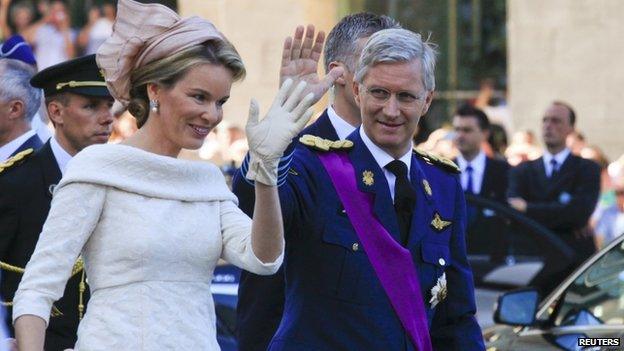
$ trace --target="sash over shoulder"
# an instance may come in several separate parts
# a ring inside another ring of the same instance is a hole
[[[186,201],[223,201],[228,200],[238,202],[237,198],[229,189],[219,168],[211,163],[185,160],[155,154],[134,147],[116,144],[92,145],[78,153],[69,163],[66,172],[61,181],[55,189],[55,193],[64,186],[74,182],[98,184],[150,197],[173,200]]]

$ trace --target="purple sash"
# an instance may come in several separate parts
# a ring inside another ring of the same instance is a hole
[[[373,213],[373,198],[371,194],[366,194],[358,189],[355,182],[356,177],[354,169],[346,153],[342,152],[317,153],[329,175],[336,191],[373,267],[376,274],[404,328],[407,332],[418,351],[431,351],[432,347],[428,327],[428,323],[420,288],[419,279],[410,252],[399,244],[386,230]]]

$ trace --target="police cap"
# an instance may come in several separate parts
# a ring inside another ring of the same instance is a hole
[[[50,96],[61,93],[68,92],[83,95],[101,97],[109,97],[111,96],[106,86],[103,73],[96,64],[95,55],[88,55],[54,65],[47,68],[39,72],[30,80],[30,84],[34,87],[43,89],[45,96]]]

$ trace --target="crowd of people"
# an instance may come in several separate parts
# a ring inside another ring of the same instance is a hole
[[[575,128],[577,117],[572,104],[554,100],[543,112],[540,147],[532,131],[514,132],[508,112],[487,107],[492,87],[485,83],[483,96],[458,108],[448,129],[435,130],[423,144],[415,146],[413,138],[432,101],[435,89],[436,46],[389,17],[360,12],[341,18],[328,35],[302,26],[284,41],[278,91],[269,112],[260,120],[257,102],[252,101],[246,130],[221,121],[232,83],[245,77],[245,68],[234,46],[209,22],[197,17],[182,18],[165,6],[122,0],[90,9],[87,24],[79,31],[72,27],[63,1],[16,2],[0,0],[0,29],[5,39],[0,51],[0,163],[0,234],[1,295],[8,312],[6,320],[14,347],[20,350],[109,349],[218,349],[210,280],[217,261],[222,258],[243,269],[238,294],[237,329],[240,350],[484,350],[482,334],[475,318],[474,283],[465,248],[505,245],[502,237],[479,235],[490,225],[491,214],[466,205],[465,196],[482,196],[513,208],[547,227],[575,251],[574,263],[553,275],[538,275],[533,282],[545,292],[593,252],[624,232],[624,157],[612,163]],[[312,106],[332,87],[332,101],[311,125]],[[325,76],[316,73],[323,54]]]
[[[33,48],[39,69],[44,69],[48,67],[73,58],[90,54],[94,54],[96,50],[112,33],[112,27],[116,14],[115,2],[104,2],[100,5],[93,5],[87,10],[86,23],[80,28],[71,22],[71,16],[65,2],[58,0],[39,0],[35,1],[23,0],[16,1],[8,0],[1,0],[0,5],[0,36],[5,39],[16,34],[22,36]]]

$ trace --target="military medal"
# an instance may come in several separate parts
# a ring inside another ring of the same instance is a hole
[[[432,296],[430,300],[431,308],[435,308],[437,304],[441,302],[446,299],[447,293],[447,283],[445,273],[443,273],[438,279],[436,284],[431,290],[431,294]]]

